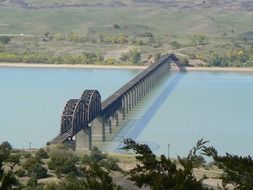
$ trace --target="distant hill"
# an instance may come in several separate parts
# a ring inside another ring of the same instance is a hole
[[[40,53],[53,54],[57,56],[68,54],[76,56],[86,52],[98,53],[106,57],[117,54],[111,57],[118,58],[125,51],[135,47],[141,50],[146,60],[157,52],[166,52],[175,51],[204,61],[208,61],[207,57],[216,53],[225,54],[225,50],[237,48],[244,48],[245,52],[250,50],[253,43],[253,39],[252,35],[253,29],[253,0],[84,0],[0,0],[0,36],[9,36],[13,38],[10,43],[4,45],[0,44],[0,51],[20,53]],[[197,43],[194,38],[204,36],[205,42]],[[200,44],[204,46],[199,47]]]
[[[245,33],[251,31],[253,26],[252,17],[253,1],[247,0],[177,0],[88,0],[84,1],[80,0],[45,0],[41,1],[35,0],[0,0],[0,33],[24,33],[33,34],[49,32],[76,32],[80,33],[95,32],[100,32],[111,33],[113,24],[118,24],[120,27],[119,33],[138,33],[144,30],[164,35],[166,34],[183,36],[198,32],[203,32],[216,37],[233,30],[235,34]]]
[[[197,0],[193,1],[191,0],[127,0],[93,0],[95,1],[89,0],[85,1],[77,0],[69,0],[71,1],[63,0],[46,0],[42,1],[30,0],[0,0],[1,5],[14,5],[29,9],[42,9],[55,8],[78,7],[118,7],[137,6],[135,5],[142,6],[149,6],[147,5],[159,6],[165,8],[169,8],[171,7],[183,9],[188,9],[209,8],[214,7],[218,8],[236,10],[242,10],[253,11],[253,1],[247,0]]]

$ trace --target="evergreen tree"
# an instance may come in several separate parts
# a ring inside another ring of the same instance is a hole
[[[175,162],[171,161],[171,159],[161,155],[158,160],[156,156],[147,145],[137,143],[129,138],[124,140],[125,147],[122,148],[125,150],[133,150],[137,154],[136,158],[139,163],[134,169],[130,170],[129,175],[129,179],[135,182],[138,187],[148,186],[154,190],[205,190],[202,186],[201,180],[196,179],[193,174],[193,168],[196,162],[196,156],[198,151],[202,149],[206,141],[200,140],[194,148],[190,152],[186,158],[178,157],[179,162],[182,167],[178,168]]]
[[[226,155],[224,156],[219,156],[217,150],[213,147],[205,147],[203,150],[203,154],[205,155],[213,158],[217,166],[224,171],[223,176],[222,174],[223,185],[219,188],[226,190],[228,185],[228,184],[232,184],[235,188],[233,189],[238,190],[252,190],[253,184],[253,161],[251,156],[242,157],[242,156],[233,155],[226,153]]]

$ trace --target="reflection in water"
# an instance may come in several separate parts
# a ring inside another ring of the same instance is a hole
[[[129,114],[126,121],[122,124],[122,128],[111,143],[107,140],[108,146],[105,145],[105,150],[112,151],[119,151],[120,146],[118,145],[122,139],[127,136],[133,138],[138,142],[148,142],[159,145],[153,151],[158,154],[167,154],[168,148],[168,144],[170,144],[170,152],[172,157],[179,155],[186,155],[191,148],[199,139],[203,138],[210,141],[210,144],[217,148],[220,153],[228,152],[232,154],[253,155],[251,146],[253,142],[253,127],[252,113],[253,103],[252,99],[253,95],[253,73],[195,72],[189,72],[181,75],[174,73],[164,79],[157,88],[145,97]],[[178,76],[181,80],[176,80]]]
[[[172,79],[167,85],[164,89],[153,102],[149,108],[145,112],[141,117],[141,118],[131,123],[132,125],[131,129],[128,131],[121,131],[120,134],[126,138],[130,138],[134,140],[138,139],[137,138],[142,132],[152,118],[163,104],[167,98],[172,92],[183,77],[184,75],[185,74],[180,72],[176,74],[175,74]],[[115,151],[120,151],[123,146],[122,142],[121,141]],[[160,146],[158,145],[157,145],[158,147]]]
[[[253,131],[252,109],[253,105],[253,73],[189,72],[187,73],[170,73],[128,114],[126,119],[119,129],[117,134],[103,144],[104,150],[115,151],[123,137],[130,137],[139,142],[147,142],[156,154],[167,154],[169,143],[171,146],[170,150],[171,156],[184,155],[201,137],[208,141],[222,153],[227,152],[234,154],[252,155]],[[78,98],[84,89],[98,89],[104,99],[110,95],[136,75],[139,71],[128,70],[62,69],[34,69],[0,68],[0,85],[1,89],[0,98],[0,141],[9,140],[16,148],[27,148],[32,141],[32,147],[38,147],[42,146],[59,132],[61,114],[66,101],[72,98]]]

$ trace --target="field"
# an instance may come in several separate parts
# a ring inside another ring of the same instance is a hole
[[[119,58],[122,53],[134,47],[138,48],[142,53],[143,60],[147,59],[153,56],[158,52],[163,53],[174,51],[185,55],[191,58],[201,59],[207,62],[211,53],[221,52],[225,54],[224,49],[230,49],[241,48],[246,51],[252,51],[253,37],[253,2],[236,0],[238,1],[227,0],[222,2],[209,0],[202,1],[174,0],[117,0],[94,1],[88,0],[84,1],[78,0],[73,0],[69,1],[63,0],[47,0],[43,1],[33,0],[12,0],[6,1],[2,0],[0,3],[0,35],[11,37],[11,41],[7,44],[0,45],[3,52],[26,53],[50,53],[56,55],[70,54],[71,55],[79,55],[85,52],[99,53],[106,57]],[[193,37],[197,35],[202,35],[208,40],[201,43],[194,43]]]

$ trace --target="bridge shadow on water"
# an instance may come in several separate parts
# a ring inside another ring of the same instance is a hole
[[[177,72],[171,81],[170,81],[162,92],[153,102],[146,112],[142,115],[140,119],[136,120],[131,122],[132,125],[129,131],[124,130],[124,128],[116,135],[119,137],[121,137],[121,139],[117,139],[122,141],[122,137],[126,138],[130,138],[134,140],[136,140],[156,113],[163,104],[169,95],[171,94],[185,74],[185,72],[178,72],[178,74]],[[124,152],[124,151],[120,149],[125,145],[121,142],[120,142],[114,151],[115,152]],[[156,147],[157,150],[160,147]],[[150,143],[153,144],[155,143]]]

